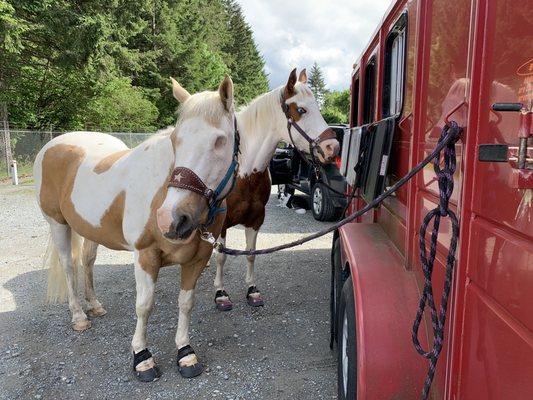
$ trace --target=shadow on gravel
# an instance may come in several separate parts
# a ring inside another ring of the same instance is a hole
[[[174,338],[178,317],[179,267],[169,267],[162,270],[157,284],[156,305],[149,323],[148,336],[151,349],[163,372],[162,380],[149,384],[135,382],[131,370],[130,342],[135,325],[135,287],[132,267],[128,265],[95,266],[95,288],[108,314],[94,320],[90,330],[79,334],[71,330],[67,304],[47,305],[43,301],[46,288],[46,271],[29,272],[10,280],[3,287],[13,295],[16,305],[15,311],[0,313],[0,399],[77,399],[81,397],[89,399],[155,399],[187,398],[200,399],[307,399],[334,398],[336,394],[335,356],[329,349],[329,251],[325,249],[284,252],[256,259],[257,283],[264,294],[266,306],[258,310],[246,306],[244,278],[246,259],[229,257],[226,270],[226,287],[236,305],[232,312],[220,313],[214,309],[212,284],[214,267],[207,269],[200,279],[191,324],[191,342],[208,370],[198,378],[189,381],[180,377],[175,366]],[[291,223],[286,225],[301,232]]]

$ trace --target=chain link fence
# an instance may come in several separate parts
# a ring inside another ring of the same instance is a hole
[[[11,174],[11,160],[15,160],[17,164],[18,176],[24,179],[31,178],[34,159],[41,148],[51,139],[64,133],[64,132],[49,130],[32,130],[4,127],[0,126],[0,183],[10,180]],[[133,148],[154,134],[152,133],[105,132],[118,138],[124,142],[128,147]]]

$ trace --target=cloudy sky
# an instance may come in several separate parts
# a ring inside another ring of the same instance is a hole
[[[315,61],[321,66],[329,89],[344,89],[349,87],[349,80],[353,63],[369,40],[390,3],[390,0],[303,0],[299,1],[283,0],[237,0],[242,7],[247,21],[253,29],[256,42],[266,62],[266,71],[269,75],[271,88],[285,84],[290,70],[295,67],[309,69]]]

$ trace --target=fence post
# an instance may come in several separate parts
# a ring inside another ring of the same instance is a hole
[[[12,181],[13,185],[17,185],[19,184],[18,175],[17,163],[16,160],[12,160],[11,168],[12,172]]]
[[[11,146],[10,133],[9,128],[9,124],[7,120],[7,116],[2,111],[2,119],[0,122],[2,125],[2,146],[4,151],[4,155],[5,159],[7,172],[10,177],[11,175],[12,155]]]

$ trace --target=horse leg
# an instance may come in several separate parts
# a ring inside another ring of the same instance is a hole
[[[85,298],[89,306],[87,313],[90,317],[96,317],[105,315],[108,312],[102,307],[101,303],[97,300],[93,283],[93,267],[96,259],[98,244],[86,239],[84,241],[82,253],[82,263],[84,267],[85,275]]]
[[[190,318],[192,310],[194,306],[194,299],[196,283],[206,265],[205,261],[188,265],[182,265],[181,276],[181,286],[178,300],[179,306],[179,313],[178,326],[175,339],[177,350],[178,348],[177,362],[178,370],[183,377],[190,378],[200,375],[203,371],[203,366],[198,360],[194,351],[190,345],[189,332]]]
[[[219,311],[229,311],[233,308],[233,304],[230,299],[228,294],[224,289],[223,276],[224,272],[223,269],[228,255],[221,253],[217,253],[216,256],[216,274],[214,282],[215,290],[216,290],[215,297],[215,302],[216,306]],[[219,240],[224,246],[226,243],[226,237],[227,231],[222,231]]]
[[[255,260],[255,255],[245,257],[247,258],[247,270],[246,274],[245,281],[248,287],[246,296],[247,302],[250,306],[255,307],[263,306],[264,302],[255,284],[255,272],[254,268]],[[246,250],[255,250],[256,246],[258,231],[250,227],[245,227],[246,246]]]
[[[69,307],[72,317],[71,323],[74,330],[79,331],[83,331],[91,327],[91,323],[83,311],[78,298],[77,274],[75,268],[76,267],[72,252],[73,250],[71,241],[72,239],[72,230],[69,225],[60,224],[50,219],[51,237],[53,242],[57,250],[59,258],[66,280],[67,294]]]
[[[132,345],[134,360],[133,367],[136,378],[143,382],[149,382],[157,380],[161,375],[160,371],[146,344],[146,334],[147,322],[153,308],[155,285],[160,265],[160,259],[152,254],[144,254],[135,250],[134,255],[134,263],[136,287],[136,308],[137,320],[135,332],[132,341]]]

